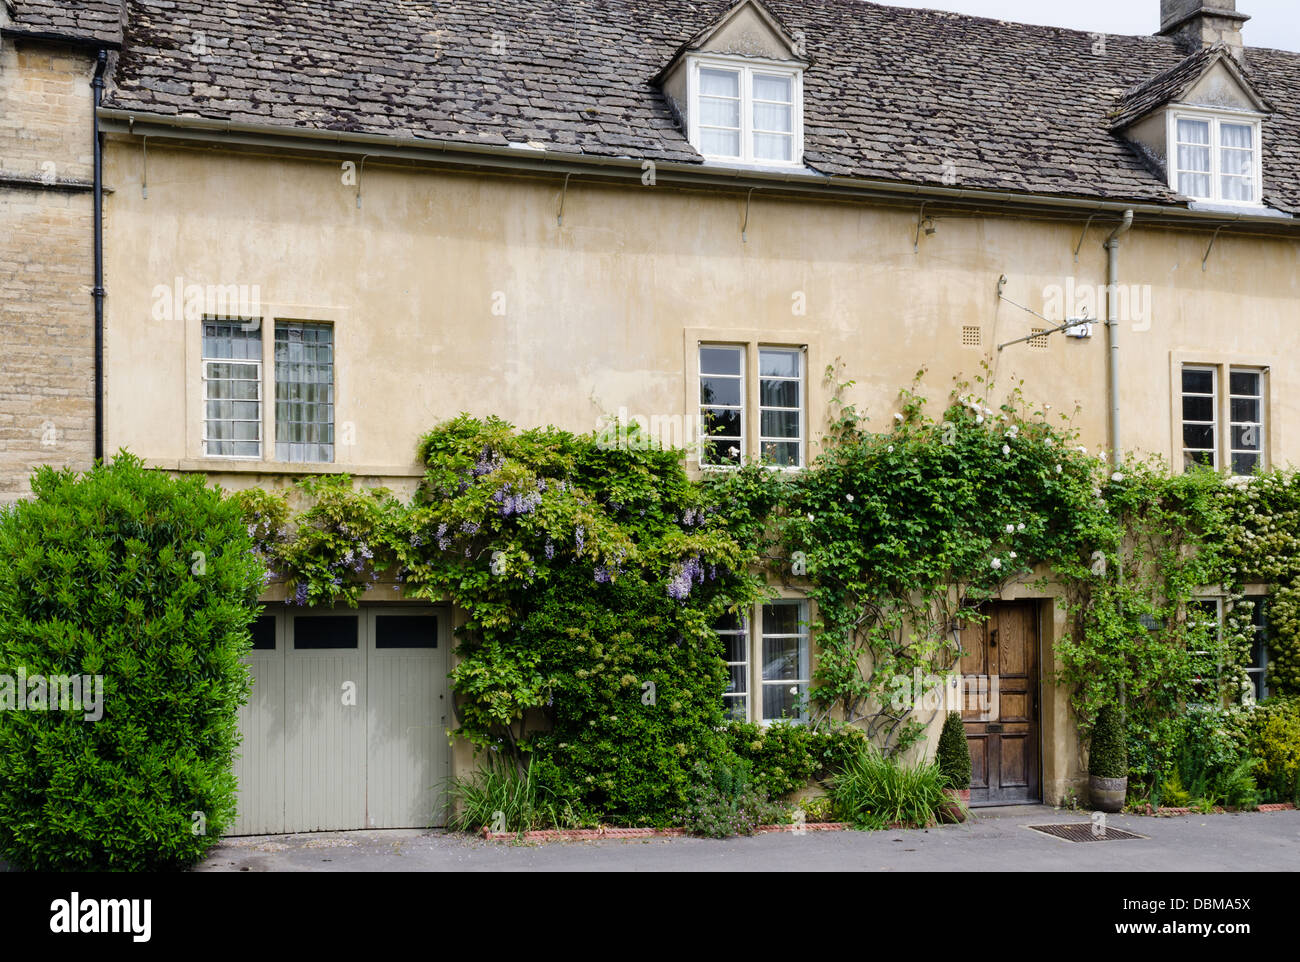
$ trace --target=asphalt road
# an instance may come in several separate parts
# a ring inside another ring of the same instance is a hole
[[[1037,833],[1026,826],[1072,822],[1089,825],[1089,814],[1057,811],[1043,805],[979,811],[967,824],[915,831],[778,833],[724,840],[681,838],[536,843],[492,842],[437,831],[397,830],[232,838],[224,840],[196,871],[299,871],[322,872],[371,871],[872,871],[1174,871],[1207,872],[1300,871],[1300,811],[1169,817],[1109,816],[1109,825],[1147,837],[1141,839],[1075,843]]]

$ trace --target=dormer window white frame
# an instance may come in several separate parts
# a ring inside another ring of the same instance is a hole
[[[688,140],[708,160],[737,165],[769,167],[803,167],[803,120],[802,67],[779,61],[723,55],[692,54],[687,64]]]
[[[1244,111],[1223,111],[1184,106],[1173,106],[1167,112],[1168,171],[1170,188],[1191,199],[1216,204],[1249,207],[1263,207],[1261,142],[1263,115]]]

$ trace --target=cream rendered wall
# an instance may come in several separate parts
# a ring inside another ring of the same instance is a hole
[[[824,425],[823,369],[839,357],[876,429],[888,427],[898,389],[925,365],[927,396],[942,401],[955,375],[974,377],[988,361],[999,398],[1022,378],[1027,395],[1065,413],[1082,404],[1076,423],[1090,449],[1106,442],[1106,336],[1101,325],[1089,341],[1053,336],[1045,350],[1021,343],[998,353],[993,345],[1027,334],[1043,322],[997,299],[997,278],[1007,274],[1006,296],[1041,312],[1047,290],[1104,286],[1104,221],[1095,221],[1074,264],[1080,226],[1003,218],[942,216],[914,254],[915,212],[859,205],[753,199],[746,244],[741,241],[745,196],[570,182],[562,227],[557,224],[558,181],[480,177],[365,166],[360,209],[337,164],[150,148],[148,200],[140,194],[141,151],[113,143],[108,149],[107,252],[107,443],[171,465],[216,468],[200,459],[199,322],[153,318],[155,284],[255,285],[273,314],[336,323],[337,425],[353,424],[354,445],[339,447],[336,470],[397,479],[414,472],[414,446],[423,430],[461,411],[588,432],[606,412],[688,417],[696,337],[807,338],[812,434]],[[1273,461],[1285,461],[1298,414],[1291,387],[1300,333],[1294,322],[1300,249],[1295,241],[1220,236],[1203,271],[1208,233],[1145,229],[1139,222],[1120,250],[1121,284],[1150,285],[1151,314],[1121,323],[1124,445],[1170,457],[1175,452],[1173,358],[1244,359],[1271,366],[1270,441]],[[980,327],[982,348],[962,347],[962,326]]]

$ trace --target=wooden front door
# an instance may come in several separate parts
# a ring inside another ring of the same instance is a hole
[[[990,618],[983,624],[969,623],[962,634],[963,656],[960,662],[968,693],[963,704],[963,717],[972,764],[971,805],[1009,804],[1040,801],[1039,760],[1039,655],[1038,610],[1035,602],[997,602],[984,609]],[[984,699],[972,694],[980,685],[971,676],[987,679]]]

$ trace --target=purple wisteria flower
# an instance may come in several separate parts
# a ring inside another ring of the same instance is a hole
[[[704,579],[704,572],[703,567],[698,557],[693,557],[686,560],[677,570],[667,589],[668,595],[675,600],[684,601],[689,595],[694,583],[698,582],[702,583]]]
[[[577,553],[581,554],[584,548],[585,540],[585,531],[583,526],[580,525],[575,528],[575,543]]]
[[[555,550],[554,542],[548,537],[544,548],[544,552],[547,560],[554,560]]]
[[[308,595],[308,585],[304,583],[299,583],[296,588],[294,598],[292,603],[301,606],[306,606]]]
[[[473,535],[477,533],[480,527],[478,523],[470,521],[463,521],[459,528],[462,533]]]
[[[603,566],[596,566],[594,573],[594,578],[597,583],[610,583],[611,579],[610,573],[607,567]]]
[[[485,446],[479,456],[472,471],[473,477],[477,478],[490,474],[504,466],[504,460],[489,447]]]

